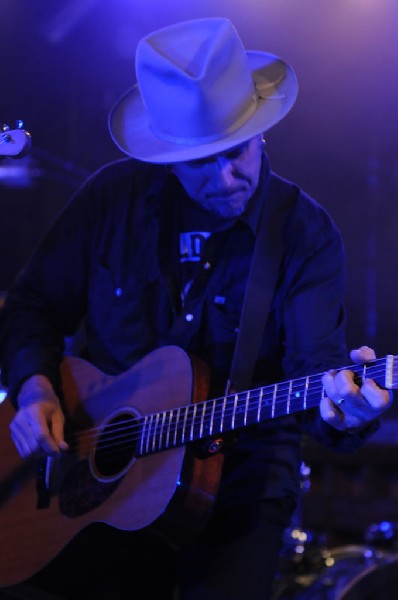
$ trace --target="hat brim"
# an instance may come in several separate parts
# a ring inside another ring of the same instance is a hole
[[[127,91],[115,104],[109,114],[108,124],[111,136],[116,145],[127,155],[146,162],[159,163],[172,163],[203,158],[236,146],[269,129],[285,117],[294,104],[297,95],[298,87],[296,76],[289,65],[273,54],[261,52],[247,51],[247,56],[258,96],[258,103],[255,111],[243,125],[221,138],[204,143],[186,144],[164,140],[155,135],[149,124],[146,110],[137,84]]]

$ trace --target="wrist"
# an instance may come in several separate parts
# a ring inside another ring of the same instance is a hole
[[[54,396],[54,389],[51,382],[47,376],[42,374],[35,374],[25,379],[21,385],[17,398],[17,404],[19,408],[26,405],[39,400],[49,399],[49,398]]]

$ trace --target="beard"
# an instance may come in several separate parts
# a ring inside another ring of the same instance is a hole
[[[251,196],[248,195],[247,192],[243,193],[221,195],[209,196],[205,199],[196,201],[201,207],[216,216],[228,219],[240,217],[246,210]]]

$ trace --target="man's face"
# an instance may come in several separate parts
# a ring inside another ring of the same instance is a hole
[[[246,142],[229,150],[201,159],[171,164],[171,169],[180,181],[189,196],[207,210],[221,217],[230,218],[240,216],[245,210],[250,199],[256,190],[259,180],[262,153],[261,146],[262,135],[258,135]]]

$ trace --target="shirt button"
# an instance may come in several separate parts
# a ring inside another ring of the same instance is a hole
[[[121,297],[123,293],[123,292],[122,288],[118,287],[116,288],[115,288],[114,292],[116,297]]]
[[[189,322],[193,321],[194,317],[193,314],[189,313],[185,315],[185,320]]]
[[[203,269],[205,270],[209,270],[211,268],[211,264],[209,262],[205,262],[203,265]]]

